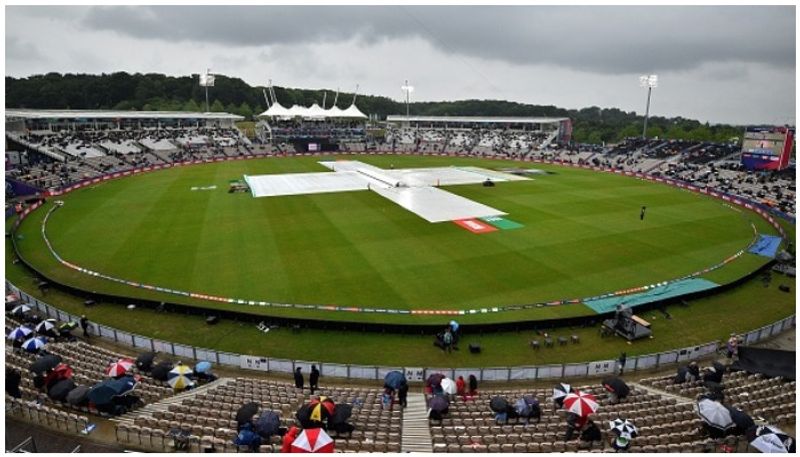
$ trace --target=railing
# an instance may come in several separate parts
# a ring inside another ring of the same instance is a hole
[[[317,364],[322,376],[355,379],[382,380],[386,373],[395,370],[404,372],[410,381],[423,381],[430,373],[442,373],[451,378],[473,374],[482,381],[540,380],[598,376],[614,373],[617,367],[617,360],[610,360],[537,366],[497,367],[471,368],[399,367],[369,366],[283,359],[238,354],[197,347],[155,339],[90,322],[91,333],[119,344],[142,350],[165,353],[180,357],[198,360],[205,360],[222,365],[264,372],[291,373],[299,366],[310,372],[310,364]],[[703,344],[657,353],[628,357],[625,367],[627,372],[655,369],[685,361],[703,358],[717,352],[720,341],[711,341]],[[7,280],[6,289],[18,295],[20,300],[48,317],[64,321],[79,321],[79,316],[69,314],[26,293]],[[792,315],[786,318],[743,334],[744,344],[752,344],[776,335],[795,326],[796,315]]]

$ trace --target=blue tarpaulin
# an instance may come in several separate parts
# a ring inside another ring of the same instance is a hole
[[[586,305],[598,313],[602,313],[614,311],[617,305],[621,304],[632,307],[670,298],[676,296],[707,290],[718,286],[718,284],[704,279],[694,278],[674,282],[666,285],[653,287],[645,292],[631,294],[585,301]]]
[[[749,250],[749,252],[755,254],[767,257],[774,258],[782,240],[780,236],[760,235],[759,239],[757,240]]]

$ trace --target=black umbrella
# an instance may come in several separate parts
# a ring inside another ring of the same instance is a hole
[[[494,412],[499,413],[503,413],[507,411],[508,407],[508,402],[504,397],[494,396],[490,401],[490,409]]]
[[[333,424],[338,424],[345,423],[352,415],[352,405],[348,404],[337,404],[334,409],[334,413],[330,421]]]
[[[149,372],[153,367],[153,362],[155,358],[156,354],[153,352],[148,352],[141,354],[137,357],[136,361],[136,365],[139,370],[145,372]]]
[[[748,441],[750,441],[750,445],[757,449],[763,453],[796,453],[796,444],[794,438],[773,426],[767,425],[751,427],[746,434]]]
[[[259,416],[255,425],[256,431],[261,437],[268,438],[278,433],[280,426],[280,417],[275,411],[263,411]]]
[[[65,401],[70,391],[74,389],[77,385],[70,379],[63,379],[52,385],[52,386],[48,391],[48,396],[55,401]]]
[[[611,377],[603,380],[602,382],[603,386],[607,391],[615,393],[620,399],[626,397],[630,393],[630,389],[627,385],[621,378],[617,377]]]
[[[434,396],[430,401],[430,409],[437,412],[441,412],[449,408],[449,402],[445,396]]]
[[[125,376],[118,379],[109,379],[101,382],[93,386],[88,394],[88,399],[98,407],[101,407],[112,403],[114,397],[122,396],[133,390],[136,386],[136,382],[132,376]]]
[[[748,414],[741,410],[734,407],[728,406],[726,404],[726,407],[730,413],[731,418],[736,426],[732,431],[731,434],[738,436],[742,436],[752,427],[756,425],[754,421]]]
[[[168,361],[162,361],[157,364],[151,371],[151,375],[153,379],[166,382],[168,378],[168,373],[174,368],[172,362]]]
[[[81,405],[87,401],[89,392],[91,388],[88,386],[81,385],[83,386],[78,386],[71,390],[67,395],[66,400],[70,405],[77,406]]]
[[[246,404],[239,408],[236,414],[236,420],[239,426],[251,422],[253,416],[257,414],[260,408],[260,406],[256,403],[251,402]]]
[[[30,365],[30,371],[36,374],[41,374],[53,369],[62,362],[62,358],[60,356],[52,354],[48,354],[39,358]]]

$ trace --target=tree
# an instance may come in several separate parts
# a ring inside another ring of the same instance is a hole
[[[186,102],[185,102],[181,108],[181,111],[194,112],[199,112],[202,110],[198,104],[194,99],[190,99]]]
[[[225,106],[217,99],[218,100],[214,100],[213,104],[210,107],[210,111],[213,112],[224,112],[225,110]]]
[[[253,111],[250,106],[246,102],[242,102],[242,103],[238,108],[236,112],[238,114],[245,117],[246,121],[252,119],[253,115]]]

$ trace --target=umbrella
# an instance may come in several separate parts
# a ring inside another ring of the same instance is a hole
[[[206,373],[210,372],[212,366],[210,362],[206,361],[201,361],[196,364],[194,370],[197,373]]]
[[[460,326],[455,320],[451,320],[449,323],[449,327],[450,326],[452,331],[455,332],[457,332]]]
[[[449,408],[449,402],[446,397],[437,395],[431,398],[429,406],[431,410],[441,412]]]
[[[490,409],[494,412],[499,413],[506,412],[508,407],[508,403],[506,399],[502,397],[496,396],[490,400]]]
[[[147,372],[151,371],[153,362],[156,354],[153,352],[146,352],[138,356],[136,360],[136,364],[137,368],[141,371]],[[170,367],[167,371],[169,371]]]
[[[77,386],[68,393],[66,400],[70,405],[76,406],[80,405],[86,401],[90,390],[90,386]]]
[[[48,371],[54,368],[60,364],[62,360],[60,356],[52,354],[48,354],[39,358],[30,365],[30,371],[36,374],[40,374]]]
[[[572,390],[570,384],[560,383],[553,388],[553,401],[559,404],[559,406],[563,406],[563,400]]]
[[[446,394],[452,394],[452,395],[456,394],[457,390],[456,384],[452,379],[448,378],[443,378],[441,381],[441,387]]]
[[[114,378],[125,375],[134,365],[134,360],[127,358],[122,358],[117,361],[112,363],[106,368],[105,373],[108,376]]]
[[[19,326],[14,329],[8,334],[8,340],[17,340],[25,338],[33,332],[30,328],[23,326]]]
[[[516,413],[521,417],[528,417],[531,415],[533,408],[538,402],[533,396],[528,395],[520,398],[515,402],[514,408]]]
[[[47,342],[45,338],[39,337],[35,337],[27,340],[21,345],[23,349],[29,352],[36,352],[43,348]]]
[[[258,418],[255,425],[256,432],[261,436],[265,438],[278,434],[280,426],[280,417],[275,411],[263,411]]]
[[[55,401],[65,401],[70,391],[74,389],[77,385],[70,379],[61,379],[48,389],[48,396]]]
[[[173,369],[173,364],[168,361],[162,361],[157,364],[151,371],[151,376],[156,380],[163,381],[167,381],[169,372]]]
[[[63,336],[69,336],[71,331],[76,328],[77,328],[78,324],[77,322],[71,321],[70,322],[66,322],[59,325],[58,328],[59,333]]]
[[[109,379],[101,382],[93,386],[89,392],[87,398],[98,407],[110,404],[113,398],[124,395],[132,391],[135,387],[137,383],[132,376],[125,376],[118,379]]]
[[[332,417],[335,411],[335,404],[332,399],[322,396],[317,399],[312,400],[307,406],[304,416],[307,414],[307,420],[314,422],[319,422],[319,423]]]
[[[426,381],[426,385],[433,387],[441,384],[442,379],[444,379],[446,375],[439,373],[434,373],[429,376]]]
[[[698,414],[705,423],[711,427],[720,430],[725,431],[735,426],[735,424],[728,409],[720,403],[706,398],[703,398],[697,402]]]
[[[239,408],[236,414],[236,420],[239,426],[250,422],[253,416],[257,414],[260,408],[259,404],[252,402],[246,404]]]
[[[348,404],[336,404],[333,415],[330,421],[333,424],[341,424],[346,422],[352,415],[352,405]]]
[[[747,439],[751,442],[749,444],[763,453],[796,453],[796,448],[794,439],[790,436],[776,427],[768,425],[752,427],[747,431]]]
[[[59,363],[51,372],[46,375],[44,382],[46,386],[49,386],[50,384],[60,380],[67,379],[71,379],[73,376],[73,369],[68,365],[63,363]]]
[[[578,391],[574,391],[565,396],[563,403],[564,409],[577,415],[583,417],[585,417],[595,412],[599,406],[594,395]]]
[[[616,433],[621,436],[624,435],[631,437],[635,436],[638,432],[635,426],[627,419],[622,419],[618,418],[613,421],[609,421],[609,430]]]
[[[56,327],[57,321],[54,319],[47,319],[42,321],[36,325],[35,330],[38,334],[47,334],[52,335]]]
[[[731,418],[735,425],[735,431],[734,435],[740,436],[744,435],[750,428],[756,425],[754,421],[748,414],[741,410],[730,406],[726,406],[730,414]]]
[[[326,432],[320,428],[304,429],[291,444],[291,453],[334,453],[334,442]]]
[[[602,381],[603,386],[607,391],[611,392],[616,393],[619,398],[624,398],[630,393],[630,389],[627,385],[621,378],[617,377],[610,377],[612,378],[607,378]]]
[[[31,309],[30,307],[26,305],[19,305],[12,309],[11,314],[17,316],[22,315],[32,310]]]
[[[394,390],[398,390],[403,383],[408,383],[403,373],[399,371],[391,371],[387,373],[384,379],[385,386],[389,388]]]
[[[179,364],[169,371],[167,378],[168,384],[176,390],[181,390],[194,384],[194,383],[190,377],[194,372],[187,366]]]

